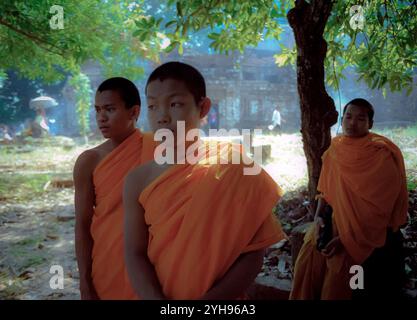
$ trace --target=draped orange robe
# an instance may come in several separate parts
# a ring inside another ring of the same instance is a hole
[[[92,277],[95,288],[100,299],[132,299],[137,298],[130,284],[125,267],[124,254],[123,221],[122,195],[124,178],[131,169],[143,163],[153,159],[154,142],[151,134],[142,134],[137,128],[136,131],[118,146],[100,162],[93,172],[93,180],[95,191],[96,203],[91,228],[91,232],[94,243],[92,254]]]
[[[145,220],[149,227],[148,257],[154,266],[164,294],[170,299],[198,299],[212,287],[216,280],[221,278],[241,254],[267,247],[279,241],[285,237],[280,224],[272,212],[282,193],[280,188],[265,171],[253,176],[243,174],[244,164],[209,164],[209,157],[213,157],[214,148],[210,147],[204,157],[196,164],[174,165],[157,178],[140,194],[139,201],[145,210]],[[230,156],[228,145],[220,150],[221,155]]]
[[[408,197],[404,161],[400,149],[388,139],[374,133],[370,133],[364,137],[355,139],[344,136],[339,136],[332,139],[331,146],[323,155],[323,164],[318,186],[321,195],[333,208],[333,223],[345,249],[342,253],[329,259],[322,256],[315,248],[315,243],[312,230],[306,235],[304,244],[297,259],[295,270],[295,277],[291,299],[315,299],[314,293],[321,292],[321,298],[348,298],[350,293],[347,289],[348,274],[351,264],[362,264],[370,255],[375,248],[384,246],[386,239],[387,227],[396,231],[407,222]],[[344,289],[334,290],[337,286]],[[326,275],[326,268],[330,271]]]

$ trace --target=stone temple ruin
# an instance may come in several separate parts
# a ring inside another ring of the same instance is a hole
[[[246,51],[243,55],[236,53],[229,55],[190,53],[180,56],[175,53],[163,58],[162,62],[176,60],[191,64],[199,69],[205,77],[208,95],[212,101],[212,108],[217,114],[217,128],[258,129],[267,130],[267,126],[271,124],[272,113],[276,104],[280,106],[282,117],[285,121],[283,130],[292,130],[296,131],[299,126],[299,111],[295,72],[290,67],[282,68],[277,68],[273,57],[274,51],[251,49]],[[58,135],[78,135],[77,117],[75,109],[76,102],[73,88],[67,83],[62,91],[62,96],[64,101],[60,101],[60,107],[53,110],[60,115],[55,117],[60,123]],[[104,78],[100,64],[89,62],[83,66],[83,71],[90,79],[93,92]],[[137,125],[143,129],[147,130],[146,115],[144,89],[146,82],[146,77],[155,66],[150,64],[145,70],[145,78],[136,83],[141,93],[142,105],[141,115]],[[96,127],[94,119],[94,109],[91,107],[90,120],[91,128],[94,133]],[[94,97],[92,96],[92,106]]]

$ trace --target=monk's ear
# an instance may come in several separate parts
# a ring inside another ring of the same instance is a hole
[[[140,106],[138,105],[134,105],[134,106],[130,108],[131,115],[130,113],[130,115],[132,120],[135,120],[135,123],[138,119],[140,114]]]
[[[209,112],[210,110],[211,105],[211,101],[208,97],[203,97],[199,103],[200,113],[200,119],[204,118]]]
[[[369,129],[372,129],[373,125],[373,120],[370,120],[369,123]]]

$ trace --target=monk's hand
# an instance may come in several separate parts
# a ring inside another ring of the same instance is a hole
[[[320,216],[316,216],[315,221],[315,238],[316,244],[319,238],[320,229],[325,227],[324,221]]]
[[[322,254],[328,258],[330,258],[341,251],[343,249],[343,245],[338,235],[331,240],[321,252]]]

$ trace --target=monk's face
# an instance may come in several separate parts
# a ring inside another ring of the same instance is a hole
[[[351,104],[347,106],[344,116],[343,114],[342,127],[344,135],[354,138],[358,138],[367,135],[369,132],[369,130],[372,126],[372,121],[369,120],[368,110],[365,108]]]
[[[197,104],[194,97],[183,82],[175,79],[168,79],[161,81],[158,79],[150,82],[147,87],[148,120],[153,132],[159,129],[170,129],[174,134],[174,138],[176,135],[178,121],[184,121],[186,134],[189,130],[199,128],[201,119],[208,113],[210,106],[210,99],[204,98]]]
[[[139,114],[139,106],[134,106],[131,108],[127,109],[124,100],[122,100],[118,91],[106,90],[101,92],[97,92],[95,98],[96,122],[101,132],[105,138],[113,138],[124,135],[134,128],[137,119]]]

